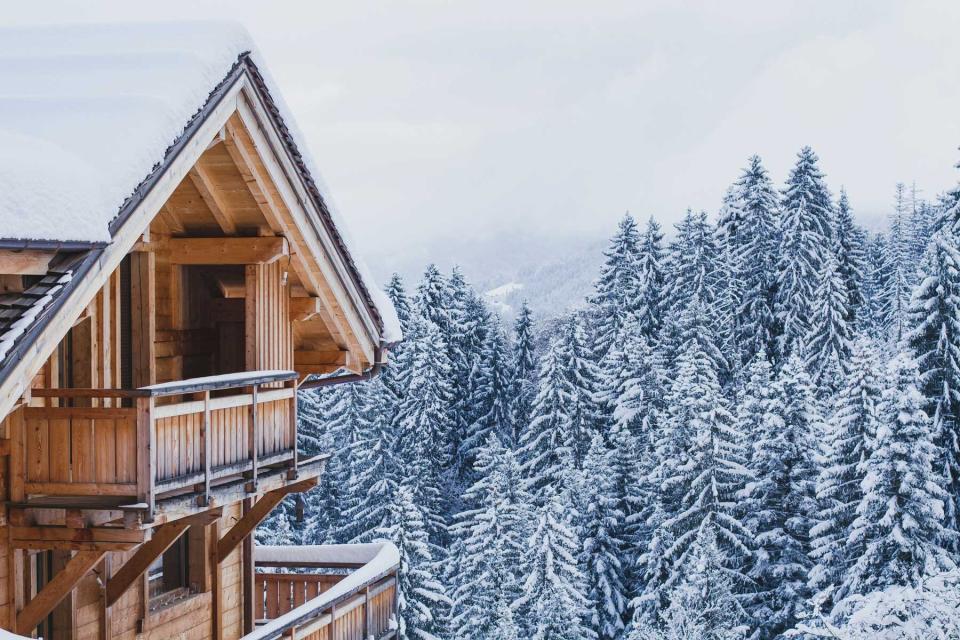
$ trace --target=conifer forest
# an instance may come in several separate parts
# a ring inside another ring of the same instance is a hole
[[[389,539],[401,550],[400,640],[769,640],[781,638],[899,639],[960,638],[960,240],[960,187],[926,195],[910,185],[889,185],[891,214],[881,230],[858,224],[856,195],[829,183],[815,151],[803,148],[787,176],[770,176],[759,157],[749,158],[714,213],[689,211],[673,229],[626,214],[612,235],[592,292],[583,304],[555,318],[537,318],[526,306],[505,323],[456,269],[446,274],[429,265],[417,284],[395,276],[386,287],[400,317],[406,339],[390,351],[390,364],[373,380],[300,394],[303,455],[332,451],[321,486],[300,503],[285,503],[257,533],[260,543],[322,544]]]

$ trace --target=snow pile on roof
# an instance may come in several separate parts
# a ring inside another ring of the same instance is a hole
[[[0,29],[0,239],[109,242],[108,227],[128,197],[159,163],[215,88],[226,77],[241,54],[250,51],[287,126],[348,247],[354,247],[324,188],[315,162],[246,31],[236,24],[211,22],[83,25]],[[395,311],[357,254],[352,259],[384,322],[384,339],[390,342],[403,338]]]
[[[108,225],[128,197],[164,155],[240,55],[253,47],[249,37],[240,27],[219,24],[191,23],[139,25],[93,25],[0,29],[0,238],[109,242]]]
[[[0,629],[0,640],[32,640],[32,638],[25,636],[17,635],[5,630]]]

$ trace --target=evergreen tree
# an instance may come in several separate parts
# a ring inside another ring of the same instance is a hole
[[[578,469],[582,462],[593,434],[598,432],[605,434],[605,420],[600,406],[601,376],[599,369],[592,360],[584,329],[578,316],[571,315],[561,323],[559,339],[559,365],[566,383],[565,389],[568,395],[567,415],[570,419],[570,444]]]
[[[960,253],[958,239],[953,231],[946,229],[935,237],[926,268],[927,275],[915,291],[910,307],[910,331],[907,337],[920,371],[920,387],[925,398],[924,409],[932,417],[935,442],[943,454],[942,459],[933,462],[945,481],[945,487],[949,495],[946,505],[946,526],[960,532]]]
[[[924,400],[917,387],[919,376],[914,362],[904,354],[891,363],[892,386],[887,393],[884,416],[877,434],[874,450],[866,463],[866,474],[861,486],[863,495],[850,535],[851,541],[862,546],[863,552],[850,568],[840,593],[863,593],[891,586],[919,586],[925,577],[953,567],[954,563],[944,546],[956,538],[956,533],[943,528],[944,502],[948,496],[933,465],[943,456],[934,441],[931,421],[922,408]]]
[[[638,249],[637,267],[639,279],[638,299],[635,306],[641,330],[647,339],[652,343],[659,342],[665,308],[664,301],[666,286],[666,255],[663,246],[664,237],[659,224],[651,217],[640,241]]]
[[[571,505],[549,489],[537,516],[538,520],[531,539],[522,574],[526,576],[520,595],[513,606],[522,616],[526,636],[535,640],[589,640],[597,637],[584,621],[588,611],[589,602],[584,592],[585,581],[577,562],[578,543],[574,532],[566,522]]]
[[[638,260],[638,248],[640,236],[634,219],[628,212],[618,225],[618,229],[604,253],[605,260],[599,278],[594,285],[594,292],[589,301],[593,307],[592,315],[594,319],[593,331],[593,347],[597,358],[603,358],[617,338],[626,314],[633,310],[638,301],[639,296],[640,278]]]
[[[866,265],[865,233],[855,224],[846,191],[841,189],[837,205],[834,240],[838,274],[846,293],[847,307],[845,318],[850,326],[856,326],[859,321],[860,311],[865,302],[863,290]]]
[[[798,342],[802,342],[808,333],[815,307],[816,291],[824,263],[832,247],[833,212],[830,194],[823,180],[824,176],[818,166],[818,156],[808,147],[804,147],[799,153],[783,194],[778,254],[780,258],[777,288],[776,312],[780,332],[779,352],[784,355],[791,353]]]
[[[838,261],[833,254],[829,254],[824,262],[810,319],[809,331],[805,343],[808,369],[811,373],[814,382],[823,394],[829,395],[842,377],[847,372],[851,349],[852,329],[849,323],[850,314],[846,287],[839,269]]]
[[[512,618],[503,605],[512,602],[519,596],[520,583],[519,568],[524,558],[528,524],[528,496],[519,488],[519,467],[512,452],[501,445],[495,435],[491,435],[477,454],[478,481],[466,492],[464,502],[477,506],[458,515],[452,531],[462,545],[462,561],[456,570],[452,625],[455,638],[465,639],[496,637],[493,632]]]
[[[816,592],[840,585],[849,565],[860,555],[861,550],[851,546],[847,538],[863,495],[861,487],[877,433],[881,416],[882,383],[877,354],[868,340],[862,339],[855,344],[849,373],[837,398],[835,411],[829,426],[825,457],[820,470],[816,490],[817,500],[820,506],[817,523],[811,531],[812,543],[811,556],[816,563],[810,572],[810,586]]]
[[[793,354],[770,385],[765,411],[759,419],[759,432],[752,433],[753,451],[749,466],[753,479],[744,492],[740,506],[754,535],[756,548],[749,574],[757,587],[751,605],[751,612],[757,626],[757,638],[773,638],[793,626],[808,596],[807,583],[811,562],[809,556],[809,534],[815,513],[816,450],[818,418],[813,390],[799,354]],[[756,389],[767,374],[759,363],[753,374],[760,377],[752,387]]]
[[[774,355],[774,336],[775,326],[774,303],[777,280],[777,253],[779,217],[777,195],[759,156],[752,156],[736,185],[739,198],[739,205],[746,223],[743,240],[739,245],[735,256],[736,264],[736,278],[742,288],[737,316],[738,339],[742,353],[739,365],[744,366],[752,360],[755,354],[762,351],[770,358]]]
[[[511,370],[512,378],[509,398],[510,404],[510,424],[512,432],[506,442],[512,449],[518,445],[522,432],[530,422],[533,402],[536,392],[536,380],[537,372],[536,365],[534,329],[532,312],[525,300],[514,323],[514,341],[512,349]]]
[[[625,559],[626,543],[624,536],[626,525],[626,515],[622,509],[623,501],[613,481],[613,452],[608,449],[601,435],[595,434],[586,457],[583,470],[586,510],[582,518],[581,535],[583,541],[580,565],[586,569],[586,595],[590,604],[589,625],[600,640],[614,640],[619,637],[625,626],[628,600]]]
[[[428,540],[427,525],[424,515],[415,502],[414,492],[402,485],[397,491],[396,498],[388,507],[388,517],[385,525],[375,530],[374,537],[389,540],[398,548],[400,556],[397,590],[399,616],[398,637],[402,640],[440,640],[446,608],[450,603],[443,586],[436,577],[436,565],[440,559],[438,550]]]
[[[478,448],[484,444],[492,433],[499,438],[511,439],[514,433],[509,395],[512,385],[512,378],[505,335],[497,319],[487,334],[478,365],[473,375],[476,381],[473,397],[471,401],[476,418],[468,428],[466,437],[460,444],[460,456],[465,467],[465,477],[471,477]]]
[[[534,400],[530,425],[522,434],[518,454],[521,461],[527,490],[539,498],[548,487],[558,488],[564,476],[564,470],[575,467],[575,459],[573,446],[570,390],[561,361],[562,346],[559,340],[554,340],[542,359],[538,381],[538,394]]]

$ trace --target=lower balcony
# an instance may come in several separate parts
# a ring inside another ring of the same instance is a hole
[[[386,640],[397,636],[397,576],[400,558],[396,547],[389,542],[369,544],[275,547],[257,546],[254,552],[256,572],[253,605],[256,629],[240,640],[270,640],[284,638],[304,640]]]

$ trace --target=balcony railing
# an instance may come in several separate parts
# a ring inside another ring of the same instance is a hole
[[[255,567],[254,614],[258,627],[240,640],[271,640],[284,637],[292,637],[302,640],[384,640],[397,636],[397,574],[399,567],[399,553],[393,544],[386,542],[376,544],[273,547],[255,547]]]
[[[180,495],[195,495],[198,506],[209,504],[211,487],[231,479],[244,478],[255,487],[261,467],[296,467],[296,373],[292,371],[255,371],[186,380],[135,389],[35,389],[32,394],[48,405],[24,407],[22,423],[11,429],[11,501],[22,502],[29,496],[80,498],[113,498],[115,503],[131,502],[152,517],[157,500]]]

